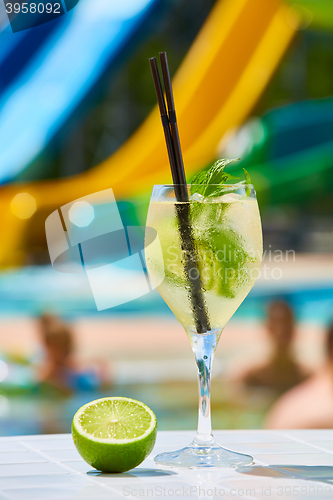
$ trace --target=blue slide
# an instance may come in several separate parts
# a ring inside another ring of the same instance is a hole
[[[12,30],[7,19],[5,17],[5,11],[0,28],[0,98],[4,91],[8,88],[31,61],[36,52],[46,40],[63,22],[63,16],[51,22],[36,27],[36,28],[23,31],[13,34]]]
[[[10,182],[37,158],[50,142],[62,129],[87,96],[110,68],[124,48],[128,46],[144,22],[155,9],[160,0],[80,0],[76,7],[66,14],[43,25],[13,34],[9,25],[0,34],[0,183]]]

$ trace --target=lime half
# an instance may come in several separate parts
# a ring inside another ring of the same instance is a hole
[[[152,410],[143,403],[132,399],[121,397],[108,397],[93,401],[81,407],[74,416],[72,424],[72,435],[77,450],[85,461],[96,469],[107,472],[124,472],[137,466],[149,455],[155,444],[157,429],[156,417]]]

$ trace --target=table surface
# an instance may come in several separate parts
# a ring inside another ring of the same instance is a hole
[[[172,469],[154,465],[153,457],[161,451],[177,449],[188,444],[194,436],[194,431],[167,431],[158,433],[157,442],[152,454],[138,467],[126,473],[118,474],[104,474],[93,469],[82,460],[75,449],[70,434],[54,435],[22,436],[0,438],[0,500],[97,500],[135,498],[179,498],[217,499],[226,498],[262,499],[286,498],[311,499],[333,498],[333,430],[251,431],[215,431],[215,437],[219,443],[232,450],[251,454],[254,458],[254,465],[236,469],[227,468],[215,469]]]

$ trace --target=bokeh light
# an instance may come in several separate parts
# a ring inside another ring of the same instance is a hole
[[[69,211],[69,218],[73,224],[79,227],[85,227],[89,225],[93,221],[94,217],[94,209],[92,205],[85,201],[78,201],[73,204]]]
[[[35,212],[37,208],[36,202],[35,198],[28,193],[20,193],[15,196],[11,201],[10,206],[12,213],[16,216],[21,219],[27,219],[31,217]]]

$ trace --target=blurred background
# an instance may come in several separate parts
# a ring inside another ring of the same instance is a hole
[[[45,234],[45,218],[62,206],[91,193],[113,188],[124,225],[144,225],[152,186],[172,182],[147,59],[166,49],[172,75],[181,140],[188,179],[220,157],[241,158],[229,171],[239,175],[245,166],[257,191],[264,232],[264,255],[262,276],[223,332],[214,361],[212,392],[213,428],[310,427],[333,427],[333,335],[329,328],[333,317],[333,169],[333,8],[331,0],[144,0],[123,0],[120,6],[106,0],[82,0],[69,13],[42,25],[13,34],[0,1],[0,224],[2,236],[0,250],[0,435],[69,432],[72,416],[82,404],[105,395],[128,396],[145,402],[155,411],[160,429],[196,429],[197,413],[196,367],[186,333],[156,291],[117,307],[98,312],[85,274],[59,273],[51,267]]]

